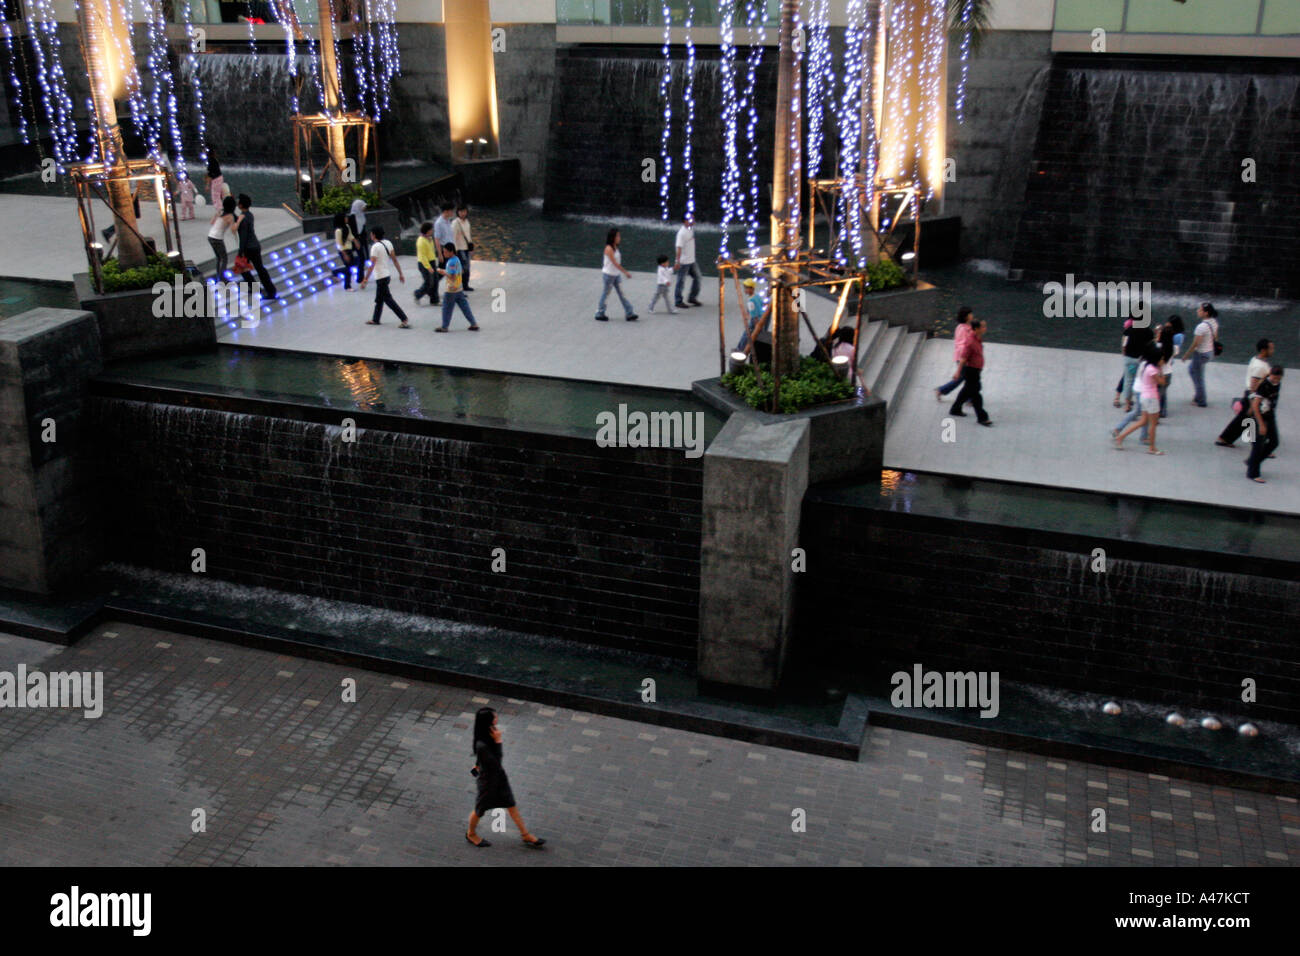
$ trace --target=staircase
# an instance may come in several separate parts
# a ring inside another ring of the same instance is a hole
[[[275,300],[261,300],[261,318],[267,318],[313,294],[342,281],[342,277],[332,276],[332,270],[342,262],[336,254],[332,240],[322,233],[296,239],[271,250],[263,249],[263,262],[279,294]],[[224,303],[219,303],[217,325],[234,325],[240,320],[238,315],[228,313]],[[241,278],[228,268],[223,277],[227,282],[236,282]],[[233,264],[234,254],[232,249],[228,265]],[[209,277],[208,283],[216,281]],[[254,288],[258,287],[255,279]]]
[[[899,403],[894,400],[908,384],[914,363],[926,340],[925,332],[913,332],[902,326],[893,326],[882,320],[872,320],[859,333],[859,371],[871,394],[887,402],[886,427],[891,423]]]

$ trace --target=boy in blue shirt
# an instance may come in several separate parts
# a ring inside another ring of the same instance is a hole
[[[447,332],[454,307],[458,305],[466,317],[471,331],[478,331],[479,327],[469,306],[463,287],[463,266],[455,251],[454,241],[442,244],[445,255],[444,268],[437,269],[438,274],[446,278],[446,285],[442,298],[442,325],[434,331],[441,333]]]

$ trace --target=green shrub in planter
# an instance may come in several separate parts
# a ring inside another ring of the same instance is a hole
[[[127,291],[152,287],[157,282],[171,283],[175,274],[184,270],[179,258],[174,262],[166,257],[155,254],[150,256],[146,265],[123,270],[118,259],[112,258],[105,261],[102,266],[103,293]]]
[[[814,406],[846,400],[855,395],[855,388],[850,381],[841,380],[829,364],[818,358],[803,357],[798,373],[783,380],[780,395],[780,407],[774,410],[788,414]],[[751,407],[765,411],[772,411],[774,380],[767,365],[761,365],[762,378],[761,385],[755,376],[753,365],[747,365],[741,372],[722,376],[721,384],[734,392]]]
[[[870,283],[869,291],[880,291],[907,285],[907,273],[896,263],[891,259],[883,259],[877,262],[868,264],[866,268]]]
[[[369,207],[378,206],[379,196],[358,184],[328,185],[319,199],[307,201],[303,211],[311,215],[331,215],[350,212],[352,204],[356,199],[363,199]]]

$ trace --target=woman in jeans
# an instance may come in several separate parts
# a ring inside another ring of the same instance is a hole
[[[251,197],[241,193],[237,201],[238,213],[234,226],[239,239],[239,254],[244,256],[253,266],[257,273],[262,286],[262,297],[268,299],[274,299],[278,296],[276,289],[262,261],[260,243],[254,231],[254,216],[251,209]]]
[[[460,261],[464,272],[462,292],[470,292],[474,291],[470,285],[470,272],[471,254],[473,250],[472,230],[468,215],[468,206],[460,205],[456,211],[457,218],[452,221],[452,228],[457,257]]]
[[[1205,302],[1198,308],[1198,316],[1201,320],[1194,329],[1192,343],[1182,357],[1185,362],[1190,359],[1189,371],[1194,387],[1194,397],[1192,404],[1203,408],[1207,406],[1204,371],[1206,365],[1215,355],[1214,347],[1219,337],[1219,324],[1217,318],[1217,312],[1212,304]]]
[[[621,253],[619,249],[621,241],[620,231],[616,228],[611,228],[608,232],[602,260],[603,291],[600,297],[595,317],[596,321],[608,321],[605,311],[606,301],[611,288],[616,292],[625,310],[627,321],[635,321],[638,317],[633,310],[632,304],[623,294],[621,288],[621,277],[631,278],[631,273],[621,266]]]
[[[235,217],[236,203],[232,197],[226,197],[214,213],[207,237],[216,258],[216,278],[220,281],[225,281],[228,255],[224,239],[226,231],[232,231]]]
[[[356,239],[351,232],[344,213],[335,213],[333,221],[334,233],[334,243],[338,254],[342,262],[342,266],[336,267],[331,271],[334,276],[342,275],[345,290],[350,290],[354,269],[356,273],[359,282],[361,275]]]

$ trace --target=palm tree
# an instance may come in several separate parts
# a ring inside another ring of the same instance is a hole
[[[972,49],[978,50],[984,37],[991,30],[991,11],[993,0],[947,0],[947,5],[950,29],[955,32],[969,35]]]

